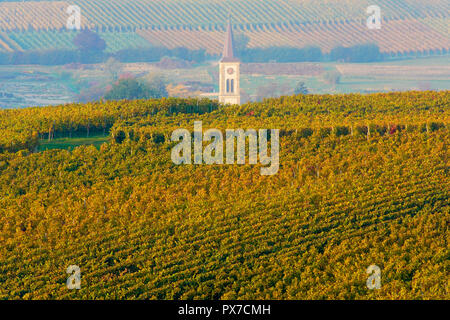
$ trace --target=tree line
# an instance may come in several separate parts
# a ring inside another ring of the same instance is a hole
[[[207,54],[205,49],[192,50],[187,48],[181,47],[170,49],[163,47],[155,46],[148,48],[125,49],[112,53],[105,53],[106,43],[96,32],[85,29],[73,39],[76,50],[64,49],[34,50],[7,52],[0,52],[0,64],[9,65],[37,64],[42,65],[62,65],[72,63],[83,63],[88,64],[105,62],[111,57],[121,62],[127,63],[138,62],[157,62],[168,56],[198,63],[221,58],[216,55]],[[248,48],[249,37],[242,35],[238,35],[236,40],[237,54],[245,63],[258,63],[275,61],[280,63],[287,62],[310,62],[333,61],[358,62],[371,62],[382,61],[385,57],[376,44],[362,44],[349,47],[338,46],[325,55],[319,47],[309,46],[304,48],[286,47]]]

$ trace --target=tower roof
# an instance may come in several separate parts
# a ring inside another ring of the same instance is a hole
[[[234,39],[232,26],[231,21],[231,19],[229,19],[227,28],[227,32],[225,42],[225,44],[222,57],[221,62],[239,62],[239,58],[235,57],[234,46]]]

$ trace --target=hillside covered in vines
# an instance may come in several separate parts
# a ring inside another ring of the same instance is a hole
[[[449,271],[449,138],[450,92],[415,92],[363,95],[311,95],[286,97],[238,106],[220,106],[208,100],[177,99],[105,102],[0,111],[0,299],[421,299],[448,299]],[[173,129],[184,128],[193,131],[193,121],[202,121],[204,129],[280,129],[280,169],[275,176],[261,176],[258,165],[175,165],[170,157],[174,142],[169,141]],[[82,146],[67,150],[36,151],[39,143],[61,137],[86,136],[105,132],[110,140],[100,147]],[[381,289],[372,291],[366,287],[367,269],[372,264],[381,268]],[[81,290],[68,290],[66,268],[75,264],[81,268]]]

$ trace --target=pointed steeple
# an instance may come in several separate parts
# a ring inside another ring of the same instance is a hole
[[[228,21],[227,31],[223,53],[222,59],[221,62],[236,62],[240,60],[235,57],[234,46],[234,42],[233,31],[231,21],[231,16]]]

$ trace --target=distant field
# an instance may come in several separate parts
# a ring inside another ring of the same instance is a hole
[[[343,75],[353,75],[357,76],[369,74],[375,76],[390,76],[398,78],[401,77],[412,77],[417,76],[425,78],[438,79],[448,79],[450,72],[450,66],[405,66],[385,65],[347,64],[338,64],[336,67]]]
[[[381,52],[397,55],[408,55],[412,52],[421,52],[427,54],[431,52],[439,53],[447,52],[450,47],[450,40],[448,35],[430,26],[419,19],[411,19],[407,20],[389,20],[384,22],[381,30],[369,30],[363,21],[351,21],[345,22],[335,21],[331,22],[325,21],[320,23],[308,24],[293,23],[252,25],[236,25],[237,33],[243,34],[250,39],[248,46],[252,48],[276,46],[289,46],[298,47],[317,46],[321,48],[323,52],[327,53],[337,46],[350,46],[365,43],[376,43],[380,48]],[[170,28],[166,30],[152,29],[138,31],[139,34],[153,44],[170,48],[174,48],[182,46],[192,49],[206,48],[209,53],[216,54],[221,52],[224,36],[224,28],[203,28],[199,27],[194,29],[176,28]]]
[[[447,143],[450,138],[450,91],[360,95],[299,95],[240,106],[224,106],[192,99],[148,100],[79,104],[0,112],[0,299],[34,300],[110,300],[129,299],[152,300],[243,300],[448,300],[448,229],[450,213],[450,186]],[[223,132],[229,128],[280,128],[280,155],[278,172],[272,176],[262,176],[260,164],[175,165],[172,160],[170,137],[175,129],[185,128],[191,132],[195,121],[202,121],[204,132],[213,127]],[[42,137],[53,128],[55,136],[67,136],[75,126],[81,132],[93,127],[110,127],[111,142],[98,149],[92,146],[34,153],[37,132]],[[73,264],[81,269],[80,290],[68,290],[66,269]],[[378,290],[368,290],[366,269],[375,264],[381,271],[381,284]]]
[[[145,44],[173,48],[182,46],[192,49],[204,49],[211,54],[219,54],[222,47],[226,21],[230,12],[237,33],[242,33],[249,37],[249,47],[287,46],[302,47],[312,45],[320,47],[324,52],[328,52],[334,47],[340,45],[346,46],[370,42],[378,44],[382,52],[394,55],[409,55],[413,53],[430,54],[448,53],[450,49],[449,24],[450,3],[445,0],[435,0],[431,3],[417,0],[378,0],[376,4],[382,9],[382,30],[369,30],[366,25],[367,16],[366,7],[375,4],[368,0],[327,1],[295,0],[238,0],[230,1],[208,0],[75,0],[70,2],[81,7],[82,27],[96,30],[104,34],[109,51],[126,47],[139,47]],[[72,34],[65,31],[68,14],[64,12],[70,3],[64,1],[0,2],[0,51],[18,51],[41,47],[54,48],[67,43]]]
[[[56,149],[72,149],[79,146],[84,145],[92,145],[98,148],[104,143],[108,142],[109,138],[108,136],[98,135],[87,138],[83,138],[79,137],[75,138],[61,138],[55,139],[51,141],[45,140],[41,140],[37,151],[42,151]]]
[[[336,63],[243,64],[242,69],[241,86],[244,92],[254,100],[258,93],[259,88],[265,86],[276,86],[276,95],[283,93],[291,95],[298,82],[304,82],[310,93],[333,93],[403,91],[414,90],[450,90],[450,56],[435,57],[408,59],[366,64]],[[64,67],[20,66],[0,66],[0,79],[8,80],[0,82],[0,92],[13,93],[15,98],[7,98],[0,96],[0,108],[14,108],[26,106],[58,104],[75,101],[78,91],[78,84],[83,82],[87,85],[106,84],[112,80],[102,64],[75,69]],[[148,79],[156,75],[164,77],[168,83],[175,85],[182,84],[189,86],[193,83],[198,83],[205,87],[211,87],[218,91],[217,82],[218,70],[216,61],[181,69],[163,69],[152,63],[134,63],[120,64],[120,73],[131,74]],[[327,72],[341,72],[340,82],[335,85],[330,84],[323,80]],[[25,98],[19,101],[19,96]]]

